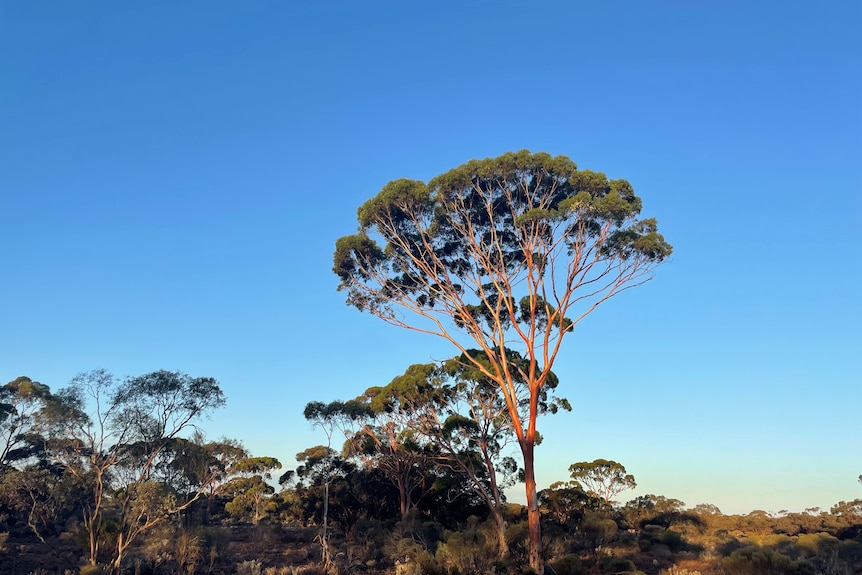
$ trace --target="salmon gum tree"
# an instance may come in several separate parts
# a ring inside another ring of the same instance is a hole
[[[359,233],[337,239],[333,269],[340,279],[339,289],[346,292],[348,304],[397,326],[442,337],[460,351],[465,362],[498,385],[523,457],[530,537],[530,566],[540,574],[543,570],[534,455],[539,400],[565,336],[582,319],[608,298],[652,278],[654,267],[670,256],[672,248],[658,232],[656,219],[639,219],[641,201],[627,180],[610,180],[603,174],[579,169],[570,158],[523,151],[482,160],[473,160],[427,182],[405,179],[393,180],[358,209]],[[528,408],[519,409],[519,382],[527,382]],[[525,362],[509,362],[510,351],[518,352]],[[469,350],[478,346],[483,360]]]

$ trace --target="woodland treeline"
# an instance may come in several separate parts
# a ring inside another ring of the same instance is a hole
[[[308,446],[286,472],[276,458],[248,453],[239,438],[207,440],[200,421],[226,402],[216,380],[165,370],[121,380],[102,370],[83,373],[58,391],[23,376],[0,387],[0,573],[12,575],[203,574],[269,575],[342,573],[455,575],[529,572],[529,531],[525,506],[506,502],[505,489],[521,479],[523,472],[508,455],[513,434],[496,387],[460,357],[446,363],[413,365],[387,385],[370,388],[353,400],[308,403],[302,415],[322,432],[327,444]],[[727,515],[708,503],[688,508],[683,501],[660,495],[645,495],[620,503],[637,482],[621,463],[603,460],[572,463],[569,478],[539,491],[545,571],[562,575],[646,574],[845,575],[862,572],[862,499],[838,503],[828,510]],[[568,401],[555,396],[556,380],[552,378],[541,399],[542,412],[549,415],[568,408]]]

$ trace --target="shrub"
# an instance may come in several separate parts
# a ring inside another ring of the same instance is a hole
[[[238,563],[236,567],[236,575],[261,575],[261,562],[256,560],[249,560]]]
[[[833,552],[838,546],[840,542],[837,538],[827,533],[812,533],[799,535],[796,542],[796,547],[800,549],[806,557],[813,557],[820,554],[829,553]]]
[[[735,551],[723,560],[722,564],[726,572],[731,575],[806,575],[808,571],[807,567],[810,563],[801,564],[794,561],[789,557],[771,549],[754,545],[750,545]]]
[[[456,569],[461,575],[484,574],[492,571],[498,556],[498,548],[495,532],[491,525],[486,524],[470,529],[449,533],[443,542],[438,545],[436,556],[438,564],[451,570]]]
[[[663,547],[669,552],[678,552],[686,549],[687,545],[681,534],[658,525],[646,525],[641,531],[638,536],[637,541],[638,546],[641,551],[654,553]]]
[[[602,572],[608,574],[631,572],[637,571],[633,562],[627,559],[620,557],[609,557],[602,563]]]
[[[510,552],[510,556],[514,559],[525,558],[529,550],[529,529],[527,521],[522,521],[508,526],[505,533],[506,540],[508,544]]]
[[[660,570],[660,575],[701,575],[700,571],[684,568],[674,565],[669,568],[665,570]]]
[[[577,555],[571,554],[567,554],[562,557],[552,565],[557,575],[585,575],[585,569],[583,563]]]
[[[581,531],[589,549],[594,549],[600,546],[605,546],[611,542],[616,536],[618,529],[616,522],[612,519],[604,517],[599,514],[589,514],[584,519],[581,526]]]

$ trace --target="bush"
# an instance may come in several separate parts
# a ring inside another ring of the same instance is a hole
[[[261,562],[256,560],[248,560],[237,564],[236,569],[236,575],[261,575]]]
[[[674,565],[669,568],[665,570],[660,571],[660,575],[701,575],[701,572],[696,570],[692,570]]]
[[[527,557],[529,550],[529,529],[527,521],[523,521],[507,526],[505,534],[506,540],[509,547],[510,555],[512,559],[523,559]]]
[[[796,542],[796,547],[800,549],[805,557],[812,557],[822,554],[831,553],[837,548],[840,542],[837,538],[827,533],[813,533],[799,535]]]
[[[658,525],[646,525],[638,535],[637,542],[639,549],[644,552],[654,552],[662,549],[662,545],[669,552],[678,552],[686,549],[687,545],[681,534]],[[659,554],[664,555],[664,553]]]
[[[553,564],[554,571],[558,575],[585,575],[586,571],[582,562],[578,556],[573,554],[566,554]]]
[[[726,572],[731,575],[808,575],[810,563],[806,562],[801,563],[794,561],[789,557],[771,549],[754,545],[750,545],[734,552],[723,560],[722,564]]]
[[[436,555],[438,564],[451,570],[457,570],[461,575],[482,574],[491,572],[498,557],[498,548],[495,530],[491,524],[485,524],[462,531],[448,533],[445,542],[439,543]]]
[[[609,557],[602,563],[602,572],[608,574],[628,572],[632,572],[636,571],[636,567],[632,561],[619,557]]]
[[[584,519],[581,525],[581,531],[589,549],[595,549],[599,547],[608,545],[616,536],[618,529],[616,522],[612,519],[604,517],[599,514],[588,514]]]

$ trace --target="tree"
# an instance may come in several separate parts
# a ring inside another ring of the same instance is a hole
[[[159,371],[121,381],[105,370],[95,370],[77,375],[69,385],[51,398],[39,413],[39,428],[46,438],[46,449],[54,460],[89,493],[81,502],[83,522],[89,543],[89,564],[96,565],[100,555],[106,498],[112,495],[112,503],[118,507],[118,528],[110,570],[119,571],[125,551],[143,533],[191,505],[202,492],[205,481],[192,493],[177,493],[171,484],[159,476],[159,469],[170,469],[171,448],[184,430],[193,426],[193,421],[224,404],[224,395],[213,378],[195,378],[179,372]]]
[[[626,490],[633,489],[637,486],[633,475],[627,473],[624,466],[612,460],[597,459],[591,462],[580,462],[570,465],[569,470],[573,483],[590,494],[600,499],[606,504],[610,504],[615,496]]]
[[[599,510],[602,502],[597,499],[572,482],[554,482],[546,489],[539,492],[539,498],[542,511],[561,527],[573,534],[585,516],[586,512]]]
[[[85,494],[78,483],[71,480],[62,467],[48,462],[40,461],[20,469],[13,469],[0,476],[0,500],[3,508],[13,512],[14,516],[25,518],[27,525],[35,536],[45,544],[47,536],[58,535],[68,519],[77,512],[77,503]]]
[[[673,251],[658,232],[655,219],[637,219],[642,203],[627,180],[609,180],[604,174],[581,170],[567,157],[521,151],[491,159],[473,160],[425,183],[407,179],[394,180],[358,209],[359,232],[337,240],[333,268],[350,305],[374,315],[393,325],[438,336],[451,342],[470,364],[496,384],[505,401],[523,458],[530,538],[530,566],[541,573],[539,509],[536,494],[534,449],[537,437],[538,400],[567,332],[606,299],[651,278],[653,268]],[[525,380],[529,395],[525,417],[520,412],[516,378]],[[510,350],[518,351],[526,360],[525,365],[514,369],[507,358]],[[487,364],[466,353],[474,344],[486,355]]]
[[[515,436],[505,403],[495,383],[459,356],[440,364],[414,364],[384,387],[370,389],[372,407],[386,412],[403,414],[403,425],[436,447],[435,461],[461,476],[460,481],[481,498],[496,523],[499,554],[501,558],[509,554],[505,535],[506,525],[503,514],[504,497],[503,489],[512,486],[519,468],[513,459],[502,455],[504,449]],[[556,413],[559,409],[570,410],[569,401],[549,395],[559,382],[552,372],[543,388],[539,401],[539,413]],[[519,406],[524,411],[528,405],[528,395],[523,380],[519,377],[515,383],[519,388]],[[509,352],[509,361],[516,365],[525,361],[517,352]],[[479,361],[486,362],[482,351],[468,350]]]
[[[324,487],[324,493],[322,517],[322,532],[319,537],[322,551],[322,562],[325,571],[330,572],[332,565],[332,557],[330,545],[329,520],[329,496],[330,486],[334,478],[341,474],[341,459],[336,457],[331,447],[333,435],[337,429],[346,434],[347,427],[353,421],[368,414],[368,410],[363,407],[354,405],[346,405],[340,402],[334,402],[327,404],[320,402],[309,402],[304,409],[304,416],[313,426],[321,429],[327,437],[327,444],[320,460],[322,470],[319,476]],[[307,451],[297,455],[299,461],[306,460]]]
[[[193,421],[207,415],[213,410],[224,405],[225,399],[217,381],[210,377],[192,377],[184,373],[160,370],[127,379],[116,390],[111,399],[112,404],[119,408],[112,423],[119,428],[128,428],[131,432],[130,441],[116,446],[116,451],[123,456],[118,467],[124,472],[116,495],[121,510],[115,557],[111,568],[119,572],[124,553],[139,535],[177,513],[189,507],[203,492],[204,483],[191,493],[177,493],[165,482],[156,480],[155,476],[161,456],[170,453],[169,448],[185,429],[194,428]]]
[[[646,525],[667,517],[672,517],[682,512],[685,505],[683,501],[659,495],[647,494],[635,498],[626,503],[621,510],[626,522],[630,528]]]
[[[180,482],[185,483],[185,492],[195,492],[202,491],[207,499],[204,515],[204,522],[209,520],[214,502],[222,487],[230,478],[230,470],[236,462],[249,456],[248,452],[238,440],[223,438],[216,441],[205,442],[203,435],[196,431],[189,440],[178,438],[172,444],[171,448],[174,454],[170,461],[170,469]],[[177,491],[184,490],[177,485]]]
[[[222,492],[234,498],[226,504],[226,510],[234,517],[251,519],[252,524],[256,524],[262,519],[277,509],[277,504],[269,499],[274,492],[274,488],[265,481],[272,479],[272,471],[282,467],[281,463],[273,457],[246,457],[235,462],[231,467],[230,472],[236,476],[221,487]]]
[[[51,397],[50,388],[23,375],[0,387],[0,472],[13,463],[26,459],[36,453],[38,442],[32,435],[34,420],[34,416]]]
[[[328,536],[340,531],[348,547],[335,550],[329,542],[323,551],[330,554],[330,561],[339,556],[348,557],[359,547],[366,547],[370,542],[366,537],[368,530],[379,533],[384,523],[399,517],[398,502],[398,493],[391,481],[378,469],[357,464],[355,460],[344,459],[327,446],[319,445],[304,450],[295,457],[300,464],[295,470],[286,472],[278,481],[284,488],[279,497],[292,509],[286,511],[295,518],[320,526],[324,507],[328,506]],[[329,482],[328,494],[324,493],[328,478]],[[321,532],[315,540],[323,540]]]
[[[402,519],[416,506],[419,500],[433,490],[435,481],[432,463],[436,459],[430,445],[414,431],[409,422],[412,414],[400,404],[389,404],[380,400],[379,387],[371,387],[363,395],[351,402],[368,406],[366,422],[345,444],[346,454],[360,460],[367,466],[380,470],[397,489],[399,496],[399,508]]]
[[[40,411],[38,425],[45,438],[46,451],[88,495],[80,500],[83,526],[87,535],[89,565],[96,565],[100,554],[102,541],[101,536],[104,522],[103,509],[107,492],[110,488],[111,471],[119,462],[120,452],[116,447],[123,445],[131,436],[130,427],[115,425],[115,415],[121,408],[109,399],[118,383],[112,374],[104,370],[94,370],[89,372],[78,374],[66,388],[60,390]],[[92,407],[92,414],[87,413],[88,402]]]
[[[501,417],[506,408],[496,390],[496,386],[475,369],[471,369],[456,359],[439,366],[432,364],[414,364],[384,387],[376,388],[372,402],[389,411],[397,411],[408,415],[404,424],[436,447],[436,461],[461,476],[459,483],[466,486],[481,498],[496,522],[499,555],[504,558],[508,553],[502,509],[505,499],[502,489],[507,485],[498,482],[498,470],[512,478],[517,471],[517,464],[511,459],[506,460],[501,455],[502,449],[514,434],[507,418]]]
[[[433,471],[429,465],[434,458],[427,443],[417,434],[411,423],[413,414],[408,407],[400,402],[390,402],[378,385],[367,389],[363,395],[348,401],[335,401],[328,404],[313,402],[306,405],[305,417],[317,425],[324,425],[330,440],[334,424],[343,430],[347,439],[344,446],[344,456],[360,461],[366,466],[380,470],[398,490],[400,511],[402,518],[416,505],[417,501],[433,489]]]

